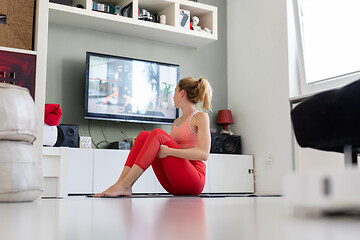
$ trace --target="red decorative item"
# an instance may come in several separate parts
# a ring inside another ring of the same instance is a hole
[[[3,82],[12,84],[27,88],[30,92],[30,94],[35,100],[35,81],[36,59],[36,55],[21,53],[5,51],[0,51],[0,82]]]
[[[47,125],[52,126],[57,126],[60,124],[60,120],[62,115],[62,112],[59,104],[45,104],[45,110],[44,121]]]
[[[217,123],[218,124],[224,124],[224,130],[227,131],[227,124],[232,124],[233,122],[232,113],[231,115],[231,110],[219,110],[218,114]]]

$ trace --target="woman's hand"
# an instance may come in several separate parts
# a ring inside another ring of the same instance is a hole
[[[164,158],[170,155],[170,148],[168,146],[164,145],[160,145],[160,146],[157,156],[159,158]]]

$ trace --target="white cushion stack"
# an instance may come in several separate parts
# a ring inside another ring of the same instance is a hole
[[[31,201],[39,198],[41,194],[42,182],[43,177],[42,172],[41,158],[33,144],[35,140],[36,122],[36,110],[34,102],[27,89],[13,85],[4,83],[0,83],[0,202],[14,202]]]

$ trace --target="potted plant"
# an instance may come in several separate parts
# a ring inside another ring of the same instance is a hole
[[[169,84],[165,82],[163,82],[161,83],[165,85],[163,89],[162,88],[163,95],[163,99],[162,104],[161,102],[163,108],[168,108],[169,104],[169,98],[172,91],[171,92],[171,87],[174,85],[170,84]]]

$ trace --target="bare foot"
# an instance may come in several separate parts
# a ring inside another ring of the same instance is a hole
[[[130,187],[125,187],[120,184],[116,183],[103,192],[101,193],[96,194],[93,196],[98,197],[108,196],[112,197],[127,196],[131,196],[132,194],[132,188]]]

